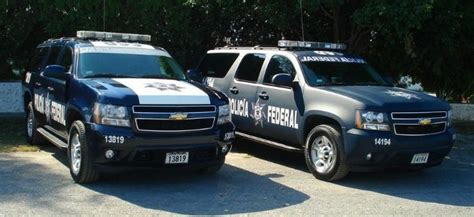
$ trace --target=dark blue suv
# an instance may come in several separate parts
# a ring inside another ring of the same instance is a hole
[[[150,42],[150,36],[146,35],[83,31],[78,31],[75,38],[50,39],[39,45],[27,71],[24,81],[24,100],[28,141],[33,144],[41,144],[47,140],[58,147],[68,150],[70,172],[75,182],[82,183],[97,181],[101,173],[114,166],[156,168],[194,168],[207,173],[216,173],[224,163],[226,155],[231,148],[231,142],[234,137],[234,126],[231,121],[228,97],[216,90],[188,80],[181,68],[165,49],[138,42]]]

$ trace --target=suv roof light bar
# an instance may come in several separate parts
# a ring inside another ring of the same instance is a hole
[[[340,43],[335,43],[319,42],[299,41],[283,40],[279,40],[278,43],[278,47],[283,48],[291,48],[312,49],[317,49],[338,50],[346,50],[347,46],[346,44]]]
[[[146,42],[150,42],[151,40],[151,36],[149,35],[140,34],[122,33],[109,32],[87,31],[77,31],[77,36],[78,38],[87,39],[85,38],[92,39],[106,40],[115,41],[127,41]]]

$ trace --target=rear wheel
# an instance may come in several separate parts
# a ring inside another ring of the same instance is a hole
[[[86,130],[83,122],[78,120],[72,124],[69,132],[68,147],[69,166],[71,175],[76,183],[90,183],[95,181],[99,179],[99,173],[94,167],[93,161],[86,135]]]
[[[342,137],[339,131],[335,127],[328,125],[319,125],[312,129],[308,135],[305,147],[305,153],[306,163],[311,173],[318,179],[326,181],[334,181],[343,178],[348,174],[349,170],[345,160],[343,149]]]
[[[43,145],[47,143],[45,139],[42,135],[37,132],[37,128],[39,127],[39,124],[35,116],[33,108],[32,102],[29,102],[26,109],[26,117],[25,121],[26,129],[27,142],[32,145]]]

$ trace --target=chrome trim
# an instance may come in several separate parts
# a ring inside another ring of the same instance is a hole
[[[447,111],[428,111],[426,112],[391,112],[391,116],[392,120],[411,120],[428,119],[438,119],[447,118]],[[410,118],[394,118],[393,115],[396,114],[429,114],[431,113],[442,113],[446,114],[442,117],[428,117]]]
[[[244,137],[249,140],[256,142],[272,147],[288,151],[295,152],[302,152],[302,149],[300,149],[290,146],[277,142],[276,142],[251,135],[237,131],[234,133],[238,136]]]
[[[397,133],[396,128],[396,126],[404,126],[408,125],[415,126],[423,126],[417,123],[395,123],[393,124],[393,128],[395,135],[402,136],[424,136],[440,134],[446,132],[447,128],[447,122],[445,121],[441,121],[443,122],[435,122],[430,124],[432,125],[444,123],[444,128],[442,131],[434,133],[424,134],[401,134]]]
[[[136,118],[134,119],[135,123],[135,125],[138,131],[147,132],[183,132],[200,131],[212,129],[215,125],[215,117],[202,117],[198,118],[189,118],[185,120],[211,119],[213,120],[211,127],[205,128],[200,128],[188,130],[150,130],[140,129],[138,125],[137,120],[160,120],[175,121],[179,121],[177,120],[171,120],[167,118]]]
[[[135,112],[135,107],[157,107],[155,108],[162,107],[211,107],[215,109],[213,111],[201,112],[184,112],[182,113],[194,114],[213,113],[217,112],[217,109],[215,105],[171,105],[167,106],[163,105],[134,105],[133,104],[132,109],[133,114],[166,114],[177,113],[172,111],[168,112]]]

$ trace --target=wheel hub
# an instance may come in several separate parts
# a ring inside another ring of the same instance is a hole
[[[333,145],[329,139],[325,136],[318,136],[313,142],[311,146],[311,159],[315,168],[317,172],[324,174],[329,172],[334,166],[335,162],[335,155],[333,151],[334,146]]]
[[[81,144],[79,139],[79,135],[76,133],[74,133],[70,141],[71,143],[70,151],[71,159],[71,167],[72,171],[76,176],[79,173],[81,164]]]

